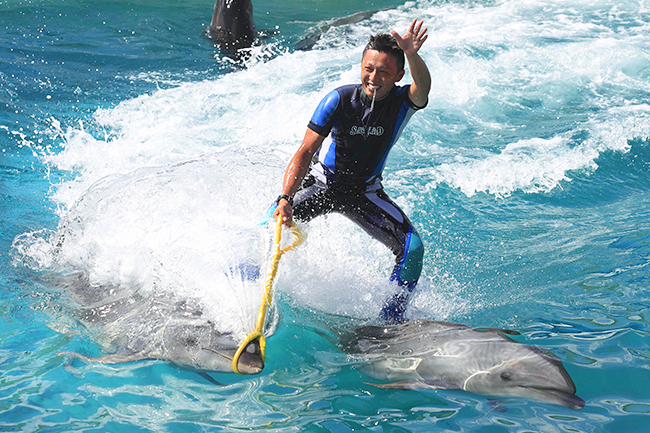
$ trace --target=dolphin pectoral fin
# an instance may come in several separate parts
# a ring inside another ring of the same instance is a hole
[[[74,352],[58,352],[58,355],[63,356],[67,356],[81,359],[87,362],[93,363],[110,364],[115,364],[133,362],[147,359],[151,359],[138,354],[118,354],[120,353],[106,355],[97,357],[91,357],[87,356]]]
[[[365,383],[372,386],[383,389],[400,389],[404,390],[419,389],[445,389],[443,390],[459,389],[458,386],[450,382],[442,380],[427,380],[427,381],[416,379],[411,379],[385,384],[375,384],[364,382]]]
[[[200,377],[213,384],[221,387],[225,387],[226,385],[216,380],[206,372],[197,372]]]
[[[487,402],[490,408],[496,412],[499,413],[504,413],[507,411],[507,407],[501,404],[506,400],[502,399],[496,399],[488,398]]]

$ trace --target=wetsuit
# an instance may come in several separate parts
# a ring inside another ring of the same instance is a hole
[[[308,174],[294,197],[293,216],[297,221],[307,221],[317,216],[332,212],[341,213],[356,223],[374,238],[390,248],[397,260],[391,276],[391,281],[395,281],[399,289],[384,305],[381,316],[388,321],[402,321],[408,299],[418,281],[421,271],[424,248],[420,238],[407,216],[385,193],[381,184],[381,176],[389,152],[413,113],[421,107],[416,107],[408,97],[409,86],[394,86],[389,95],[373,104],[360,85],[348,85],[336,89],[325,96],[314,113],[308,127],[320,135],[326,137],[331,134],[316,153]]]

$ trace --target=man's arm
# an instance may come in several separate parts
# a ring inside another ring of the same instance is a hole
[[[304,138],[300,146],[292,158],[285,172],[283,180],[282,195],[294,196],[307,173],[313,156],[323,142],[326,137],[320,135],[314,131],[308,128]],[[283,219],[285,226],[290,227],[292,222],[292,207],[287,200],[281,199],[273,215],[277,221],[278,216]]]
[[[413,81],[409,89],[409,99],[418,107],[423,107],[427,104],[428,96],[431,86],[431,77],[428,68],[423,60],[418,53],[419,49],[429,36],[426,34],[427,28],[422,29],[423,21],[418,22],[414,19],[404,36],[400,36],[395,30],[391,30],[391,33],[395,38],[399,47],[404,51]]]

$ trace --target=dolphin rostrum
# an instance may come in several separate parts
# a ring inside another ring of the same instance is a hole
[[[343,331],[342,350],[358,356],[364,361],[361,371],[374,379],[391,382],[374,386],[386,389],[459,389],[473,393],[497,397],[521,397],[537,401],[561,405],[573,409],[581,409],[586,403],[575,395],[576,387],[559,359],[535,347],[519,343],[505,335],[519,333],[489,328],[475,328],[453,323],[418,320],[391,326],[367,326],[358,328],[350,335]]]
[[[254,42],[256,30],[253,17],[253,8],[251,0],[216,0],[213,16],[210,24],[207,29],[208,35],[217,45],[221,50],[232,53],[243,48],[250,48]]]

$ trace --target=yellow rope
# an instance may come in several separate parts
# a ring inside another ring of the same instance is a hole
[[[270,270],[266,282],[263,297],[258,313],[256,326],[255,330],[248,335],[246,337],[240,345],[233,358],[232,364],[232,368],[235,373],[241,374],[237,365],[241,355],[249,343],[258,338],[262,360],[265,361],[265,352],[266,342],[263,334],[266,317],[268,310],[272,302],[272,292],[274,280],[277,273],[280,257],[285,253],[299,246],[303,241],[304,237],[300,229],[296,227],[295,222],[292,223],[291,229],[295,239],[291,245],[281,248],[282,218],[278,217],[276,228],[274,246],[274,250],[270,266]]]

